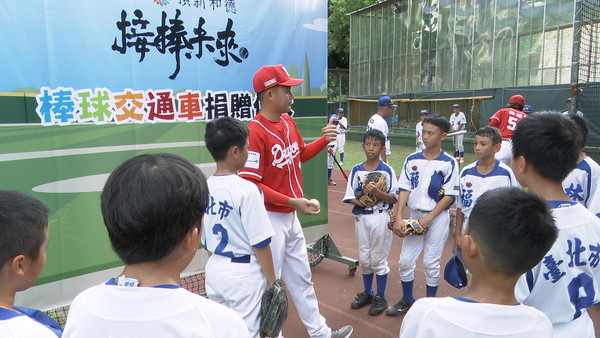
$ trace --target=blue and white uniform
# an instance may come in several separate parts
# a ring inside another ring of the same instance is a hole
[[[600,191],[600,165],[589,157],[587,157],[578,163],[576,167],[567,177],[563,182],[563,188],[566,194],[575,201],[580,203],[590,210],[595,215],[600,215],[600,196],[597,196]]]
[[[545,313],[553,324],[554,332],[554,337],[595,337],[593,324],[587,312],[587,307],[600,302],[600,220],[579,203],[575,202],[547,201],[551,206],[556,225],[559,230],[558,238],[546,255],[534,268],[519,279],[515,291],[515,297],[524,304],[535,307]]]
[[[476,302],[465,298],[453,298],[449,297],[439,298],[428,297],[417,300],[407,313],[402,322],[400,337],[422,338],[437,337],[462,337],[466,338],[485,337],[491,337],[552,338],[552,325],[546,316],[540,311],[532,307],[521,304],[511,305],[502,305]]]
[[[51,338],[62,337],[63,328],[54,320],[41,311],[22,307],[14,306],[17,312],[4,308],[0,308],[0,337],[11,338],[27,338],[31,337],[42,338]]]
[[[416,126],[415,129],[417,140],[416,152],[419,152],[425,150],[426,147],[425,146],[422,137],[423,129],[423,125],[422,121],[419,121]]]
[[[459,176],[458,165],[455,159],[442,150],[441,154],[436,159],[427,160],[421,152],[411,154],[406,158],[399,180],[399,189],[411,191],[406,205],[410,208],[410,218],[419,219],[424,217],[436,207],[437,201],[430,196],[430,186],[434,175],[441,176],[441,182],[445,195],[455,197],[459,195]],[[417,259],[424,247],[423,266],[426,278],[426,284],[434,287],[439,284],[440,266],[440,259],[449,231],[449,210],[444,210],[429,225],[429,229],[424,236],[408,236],[403,239],[402,249],[399,262],[400,281],[407,282],[414,280],[414,270]]]
[[[459,111],[458,114],[452,113],[449,120],[453,132],[464,130],[466,129],[466,123],[467,123],[465,115],[462,111]],[[453,138],[454,150],[462,153],[464,152],[464,148],[463,143],[464,134],[459,135],[454,135]]]
[[[338,151],[340,154],[340,160],[343,161],[343,157],[345,144],[346,140],[346,135],[348,127],[348,122],[346,117],[344,116],[343,115],[341,119],[339,119],[339,123],[336,130],[337,132],[336,144]]]
[[[367,130],[373,129],[377,129],[383,132],[384,135],[386,139],[385,143],[386,151],[386,156],[390,156],[391,155],[391,151],[389,135],[389,128],[387,123],[383,117],[382,117],[378,114],[374,114],[369,120],[367,126]]]
[[[267,246],[275,233],[271,225],[265,208],[262,193],[256,185],[236,175],[214,175],[208,179],[210,196],[202,230],[202,242],[207,250],[213,253],[209,259],[206,268],[206,289],[207,295],[210,299],[233,309],[244,319],[252,337],[259,337],[261,297],[266,290],[266,279],[254,254],[254,248]]]
[[[486,191],[501,187],[520,186],[511,169],[504,163],[496,159],[496,163],[492,171],[485,175],[480,174],[477,168],[478,161],[467,166],[461,171],[460,178],[460,194],[456,201],[457,206],[464,215],[464,220],[462,226],[462,233],[464,233],[470,214],[474,207],[478,198]]]
[[[393,238],[393,232],[388,229],[387,224],[389,221],[389,211],[393,209],[393,204],[389,204],[383,201],[380,201],[371,207],[360,208],[354,205],[353,212],[355,215],[355,232],[358,243],[360,264],[363,274],[368,274],[385,275],[389,273],[389,269],[387,261]],[[372,171],[366,170],[363,163],[354,166],[350,174],[343,200],[344,203],[350,203],[349,200],[356,198],[357,191],[360,190],[363,182],[368,173],[373,172],[379,172],[383,174],[386,179],[387,188],[387,192],[397,196],[398,185],[396,176],[393,168],[382,161],[380,161],[376,169]]]

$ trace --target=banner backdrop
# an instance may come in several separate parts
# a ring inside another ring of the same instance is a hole
[[[17,304],[45,309],[68,304],[75,294],[114,275],[121,263],[111,249],[99,210],[99,196],[106,178],[117,165],[135,155],[152,152],[169,152],[182,155],[200,167],[208,177],[214,170],[214,164],[203,143],[205,121],[226,115],[249,121],[258,111],[251,77],[264,64],[283,64],[292,77],[305,79],[301,86],[293,88],[295,116],[304,137],[315,139],[325,123],[326,102],[327,0],[236,0],[222,1],[178,0],[94,1],[66,0],[60,1],[24,0],[3,2],[0,24],[2,47],[0,51],[0,113],[3,121],[30,122],[26,124],[0,124],[0,174],[3,180],[1,189],[22,191],[41,200],[50,207],[50,244],[47,250],[47,264],[35,287],[18,295]],[[320,216],[301,218],[308,239],[327,230],[325,155],[321,154],[303,167],[307,197],[320,199],[323,208]],[[203,270],[205,257],[201,251],[185,273],[189,275]]]

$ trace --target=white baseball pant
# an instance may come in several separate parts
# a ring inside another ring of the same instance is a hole
[[[343,153],[344,153],[344,149],[346,138],[346,134],[344,133],[339,133],[337,134],[336,145],[340,154]]]
[[[212,254],[207,263],[205,273],[206,278],[205,283],[206,292],[209,299],[226,306],[232,309],[242,317],[246,324],[251,336],[256,338],[260,337],[260,318],[261,300],[263,295],[266,290],[266,279],[255,256],[251,254],[249,263],[236,263],[231,261],[231,258],[215,254]]]
[[[401,281],[406,282],[414,280],[414,270],[416,266],[416,262],[422,250],[424,250],[423,263],[423,268],[425,272],[425,276],[426,284],[430,286],[438,286],[440,277],[440,263],[441,257],[449,231],[449,211],[446,210],[441,213],[430,223],[428,231],[423,235],[411,235],[403,239],[402,248],[398,264],[400,277]],[[429,213],[415,210],[411,210],[410,215],[411,219],[420,219]]]
[[[376,211],[374,214],[363,215],[363,214],[355,216],[355,233],[357,238],[359,251],[359,261],[362,273],[367,274],[374,273],[378,275],[384,275],[389,273],[389,268],[387,260],[390,250],[393,238],[393,232],[388,229],[387,224],[389,220],[389,214],[387,211],[383,212]]]
[[[460,134],[462,135],[454,135],[453,137],[454,149],[455,151],[464,152],[464,147],[463,142],[464,134]]]
[[[304,235],[299,221],[295,212],[287,213],[267,211],[268,216],[276,234],[272,237],[271,246],[276,276],[280,276],[286,284],[288,291],[292,297],[300,318],[307,330],[310,337],[320,337],[327,338],[331,336],[331,330],[326,324],[325,318],[320,315],[317,298],[314,290]]]
[[[333,169],[334,157],[336,151],[336,147],[335,143],[332,145],[328,145],[328,147],[332,149],[332,154],[328,153],[327,162],[327,168],[329,169]]]

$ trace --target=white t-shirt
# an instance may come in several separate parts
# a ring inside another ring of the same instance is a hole
[[[529,272],[521,276],[516,286],[515,295],[519,301],[536,308],[545,313],[551,321],[555,329],[561,330],[575,323],[574,318],[584,318],[588,307],[600,301],[600,220],[579,203],[573,202],[559,202],[547,201],[551,206],[556,225],[559,230],[558,238],[543,259]],[[569,337],[585,337],[582,332],[567,329]],[[594,325],[588,319],[588,329]]]
[[[102,284],[85,290],[74,298],[70,308],[63,337],[101,338],[110,337],[208,337],[212,338],[235,337],[249,337],[248,329],[240,316],[232,310],[224,306],[192,293],[182,288],[144,287],[128,287],[113,285]]]
[[[229,257],[238,257],[255,254],[252,246],[271,238],[275,233],[267,215],[262,194],[257,185],[238,176],[233,175],[213,175],[208,180],[208,184],[210,195],[202,229],[202,242],[207,250],[213,253]]]
[[[375,114],[368,120],[367,130],[373,129],[377,129],[383,132],[384,135],[386,139],[385,145],[386,147],[386,154],[387,156],[391,155],[390,141],[389,136],[389,128],[387,122],[379,114]]]
[[[516,305],[501,305],[475,302],[466,299],[449,297],[439,298],[428,297],[417,300],[412,306],[403,320],[400,332],[400,337],[412,338],[449,337],[499,337],[548,338],[552,337],[552,326],[548,318],[540,311],[532,307],[520,304]]]
[[[465,129],[466,123],[466,118],[463,112],[459,112],[458,115],[452,113],[450,117],[449,121],[452,127],[452,131],[457,131]],[[462,123],[462,128],[461,126]]]

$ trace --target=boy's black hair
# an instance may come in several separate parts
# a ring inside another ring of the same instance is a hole
[[[209,195],[206,178],[199,168],[180,156],[172,154],[161,153],[140,155],[125,161],[112,172],[105,185],[101,195],[101,210],[113,249],[125,264],[132,264],[159,260],[170,254],[192,227],[201,228],[201,221],[207,206]]]
[[[451,130],[451,126],[447,118],[443,116],[436,114],[431,114],[424,118],[424,119],[422,123],[429,123],[434,125],[438,127],[442,132],[443,133],[447,133]]]
[[[524,105],[518,103],[510,102],[509,102],[506,107],[507,108],[511,108],[516,109],[522,111],[524,107]]]
[[[224,117],[211,121],[206,125],[205,136],[205,143],[210,153],[215,161],[221,161],[225,159],[228,151],[233,146],[237,146],[242,149],[245,146],[248,139],[249,131],[247,126],[242,122],[236,119],[229,117]]]
[[[381,131],[377,129],[370,129],[365,132],[365,133],[363,137],[363,144],[365,143],[367,139],[372,139],[380,141],[381,145],[385,146],[386,137],[385,136],[382,131]]]
[[[486,126],[482,127],[477,131],[475,135],[478,136],[485,137],[491,139],[494,145],[496,144],[500,144],[502,141],[502,135],[498,128],[491,126]]]
[[[491,270],[509,277],[521,275],[539,263],[552,246],[558,236],[558,232],[548,206],[546,202],[536,195],[516,187],[504,187],[487,191],[479,197],[470,215],[466,233],[474,238],[479,245],[487,267]]]
[[[513,149],[513,159],[523,156],[526,160],[540,176],[555,182],[562,182],[575,167],[579,156],[582,137],[575,123],[567,117],[559,113],[549,112],[539,112],[522,119],[517,125],[512,137]]]
[[[0,268],[16,256],[22,254],[34,261],[38,258],[40,252],[40,248],[46,238],[45,231],[48,224],[48,208],[41,201],[17,191],[0,191]]]
[[[581,134],[582,138],[580,146],[582,150],[585,146],[589,132],[589,128],[587,123],[585,119],[582,117],[578,115],[569,113],[570,114],[566,114],[567,116],[573,120],[579,129],[578,129]]]

